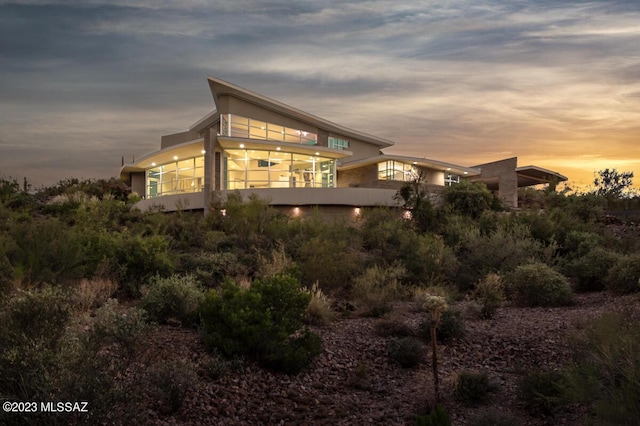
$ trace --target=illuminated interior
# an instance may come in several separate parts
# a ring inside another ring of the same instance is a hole
[[[277,150],[227,149],[224,152],[224,189],[273,188],[320,188],[335,187],[335,160],[317,155],[283,152]]]
[[[146,197],[154,197],[182,193],[199,192],[203,190],[204,184],[204,156],[197,157],[180,160],[174,157],[174,161],[152,167],[146,170]]]
[[[290,128],[275,124],[233,114],[225,114],[220,116],[220,134],[224,136],[253,139],[280,141],[291,143],[298,143],[306,145],[313,145],[317,144],[317,134]]]
[[[390,160],[378,163],[378,179],[381,180],[410,181],[416,178],[416,171],[414,165],[410,163],[401,162],[399,161]]]

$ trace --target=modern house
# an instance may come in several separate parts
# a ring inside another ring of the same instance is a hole
[[[167,211],[179,209],[208,209],[213,196],[224,197],[230,191],[238,191],[244,195],[255,194],[270,201],[271,205],[297,215],[312,207],[318,207],[327,212],[358,213],[361,207],[397,204],[393,197],[404,182],[412,180],[419,174],[432,193],[437,194],[447,186],[456,184],[462,179],[484,182],[502,198],[506,205],[517,208],[517,187],[567,181],[561,174],[535,166],[517,167],[517,157],[469,167],[418,157],[387,155],[382,150],[395,144],[391,141],[342,126],[216,78],[209,76],[208,81],[216,109],[191,126],[187,131],[162,137],[160,149],[141,158],[135,163],[122,166],[121,177],[144,199],[138,204],[142,210],[159,205]]]

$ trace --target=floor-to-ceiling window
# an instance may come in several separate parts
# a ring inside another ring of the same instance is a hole
[[[225,173],[225,189],[272,188],[308,188],[335,187],[335,160],[317,155],[282,152],[276,148],[272,150],[228,149],[224,151],[224,162],[223,169]]]
[[[180,193],[197,192],[202,191],[204,184],[204,157],[200,156],[184,159],[180,159],[174,158],[174,161],[158,165],[152,163],[152,167],[146,170],[146,197],[153,197]]]

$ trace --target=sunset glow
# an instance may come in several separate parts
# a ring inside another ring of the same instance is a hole
[[[155,150],[161,135],[182,131],[215,108],[206,81],[208,73],[335,122],[396,142],[386,153],[431,158],[469,166],[517,155],[519,166],[532,164],[555,170],[569,177],[569,186],[585,187],[592,183],[594,172],[606,168],[636,172],[636,185],[640,184],[640,4],[636,1],[560,1],[548,2],[494,0],[466,1],[328,1],[304,2],[245,0],[209,3],[197,0],[125,1],[89,0],[81,3],[59,0],[0,1],[0,29],[2,40],[16,40],[0,46],[0,175],[21,178],[26,175],[35,185],[51,184],[68,177],[89,178],[117,176],[121,163]]]

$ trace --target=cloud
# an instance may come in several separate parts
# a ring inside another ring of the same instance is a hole
[[[585,153],[598,153],[604,161],[622,161],[626,155],[640,158],[636,148],[640,121],[639,70],[640,10],[636,1],[554,1],[516,2],[504,0],[340,1],[293,2],[282,0],[205,1],[201,0],[90,0],[26,1],[0,1],[0,171],[41,172],[43,181],[69,172],[69,165],[55,153],[87,161],[93,152],[99,158],[141,155],[156,148],[161,135],[182,130],[214,107],[205,82],[208,73],[344,125],[396,141],[395,151],[469,165],[513,155],[548,168],[547,160],[559,167]],[[100,162],[91,158],[91,172],[100,169]],[[61,161],[57,172],[52,160]]]

